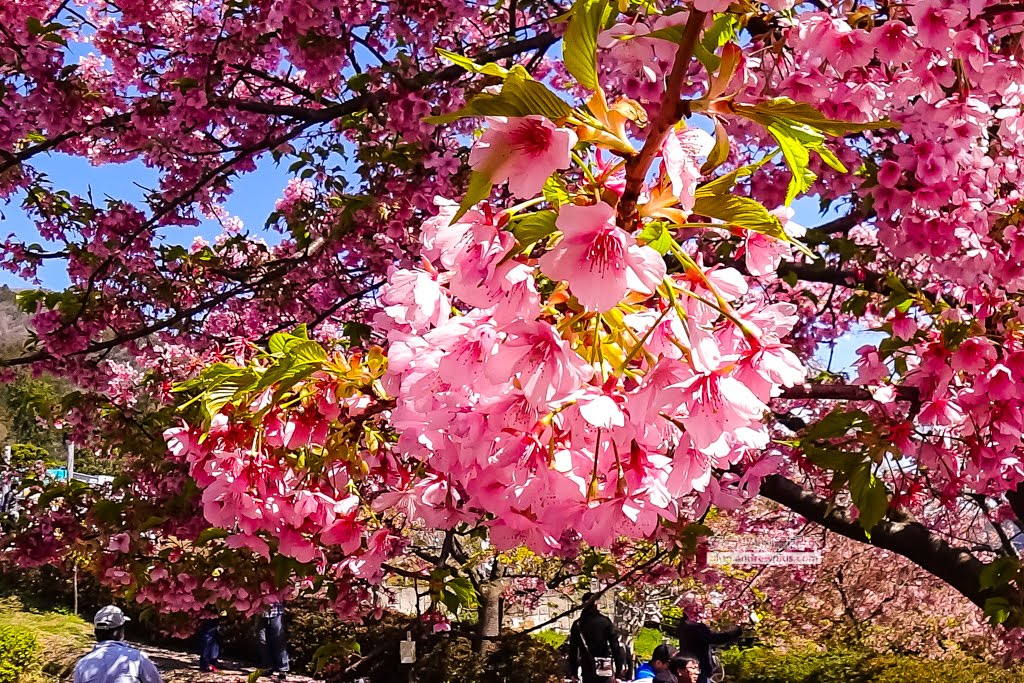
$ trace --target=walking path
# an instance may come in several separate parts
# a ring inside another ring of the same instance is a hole
[[[43,656],[43,668],[48,680],[69,681],[77,659],[91,650],[94,642],[92,625],[84,620],[66,613],[51,611],[35,611],[26,609],[18,598],[13,596],[0,596],[0,626],[5,625],[23,628],[34,634],[38,639]],[[216,673],[201,673],[198,668],[198,655],[185,651],[133,643],[148,655],[157,667],[165,683],[246,683],[255,666],[227,658],[223,659],[223,671]],[[313,683],[315,679],[296,674],[288,674],[287,683]],[[264,678],[260,683],[271,683],[272,679]]]
[[[255,667],[230,659],[222,659],[222,670],[216,673],[199,671],[197,664],[197,656],[190,653],[145,645],[136,645],[147,654],[157,667],[165,683],[244,683]],[[288,683],[313,683],[315,679],[293,673],[287,676]],[[274,679],[265,678],[260,680],[269,681]]]

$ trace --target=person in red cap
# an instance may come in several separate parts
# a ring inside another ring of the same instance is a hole
[[[75,666],[72,683],[163,683],[159,673],[155,666],[145,654],[124,642],[124,625],[130,620],[118,607],[111,605],[98,610],[94,618],[95,635],[97,642],[92,651],[80,659]]]

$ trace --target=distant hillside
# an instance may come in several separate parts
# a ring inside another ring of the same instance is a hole
[[[19,310],[16,303],[16,291],[5,285],[0,287],[0,356],[5,356],[19,352],[29,335],[27,327],[28,316]]]

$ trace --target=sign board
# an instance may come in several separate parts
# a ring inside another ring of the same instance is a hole
[[[400,642],[400,662],[403,664],[412,664],[416,662],[416,643],[411,638],[411,633],[407,631],[407,636],[406,640]]]

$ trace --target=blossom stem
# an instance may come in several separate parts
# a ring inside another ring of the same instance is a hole
[[[597,431],[594,452],[594,462],[591,479],[588,488],[587,500],[589,502],[597,497],[598,487],[598,470],[599,456],[602,433],[602,429],[598,427]]]
[[[589,167],[579,155],[577,152],[572,152],[572,158],[577,163],[589,182],[593,184],[597,184],[597,181]]]
[[[686,294],[718,310],[737,326],[747,338],[756,338],[756,334],[746,326],[744,322],[735,315],[728,303],[721,295],[707,277],[702,268],[684,251],[673,240],[672,251],[681,262],[698,274],[705,286],[713,295],[717,302],[717,306],[689,290],[681,289]]]
[[[522,210],[547,201],[545,197],[541,196],[520,203],[506,209],[501,212],[510,215],[510,216]]]
[[[624,359],[616,372],[622,372],[635,357],[640,350],[641,350],[648,339],[657,327],[664,319],[671,309],[666,307],[656,321],[651,325],[642,338],[638,340],[636,344],[632,348]]]

